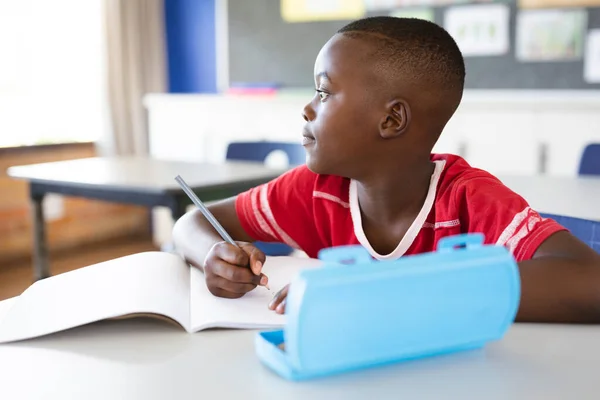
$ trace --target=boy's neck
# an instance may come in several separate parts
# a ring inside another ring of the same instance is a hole
[[[413,163],[410,167],[405,167],[401,169],[389,169],[366,178],[357,181],[358,196],[362,217],[381,224],[387,225],[402,221],[408,218],[414,218],[421,210],[429,190],[431,178],[436,165],[428,159]]]

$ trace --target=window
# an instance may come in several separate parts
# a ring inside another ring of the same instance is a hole
[[[100,138],[106,127],[107,106],[105,100],[105,81],[102,0],[0,0],[0,147],[7,147],[59,143],[95,141]]]

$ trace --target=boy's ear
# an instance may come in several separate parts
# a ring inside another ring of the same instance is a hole
[[[380,124],[379,128],[381,137],[385,139],[390,139],[401,135],[406,132],[411,120],[411,111],[407,102],[402,99],[395,99],[386,104],[386,113]]]

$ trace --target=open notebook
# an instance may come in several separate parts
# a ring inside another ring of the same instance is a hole
[[[144,315],[167,318],[177,323],[190,333],[213,327],[265,329],[283,326],[285,316],[277,314],[266,307],[274,294],[291,280],[293,276],[302,269],[319,267],[320,261],[315,259],[286,257],[269,257],[262,270],[269,278],[270,291],[263,287],[258,287],[239,299],[226,299],[213,296],[208,290],[202,272],[188,266],[179,255],[161,252],[147,252],[132,255],[93,265],[42,280],[35,283],[20,296],[0,303],[0,343],[32,338],[106,319]]]

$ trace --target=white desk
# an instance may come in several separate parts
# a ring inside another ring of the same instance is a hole
[[[254,331],[213,330],[190,335],[169,324],[158,321],[141,319],[104,322],[21,343],[0,346],[0,398],[57,400],[78,399],[141,399],[145,400],[160,399],[358,399],[529,399],[597,399],[600,395],[600,381],[597,377],[597,367],[600,362],[600,326],[515,325],[503,340],[477,351],[421,360],[306,382],[294,383],[283,380],[261,365],[254,352]]]
[[[600,178],[588,177],[559,177],[537,176],[497,176],[505,185],[525,198],[536,211],[600,221]]]
[[[173,178],[180,174],[202,201],[223,199],[275,178],[286,169],[274,169],[258,163],[242,162],[233,162],[210,164],[162,160],[149,157],[96,157],[90,158],[11,167],[7,171],[9,176],[28,181],[34,212],[34,278],[39,280],[50,275],[45,225],[42,204],[44,195],[52,193],[153,207],[158,206],[170,207],[174,222],[182,216],[191,201]]]

